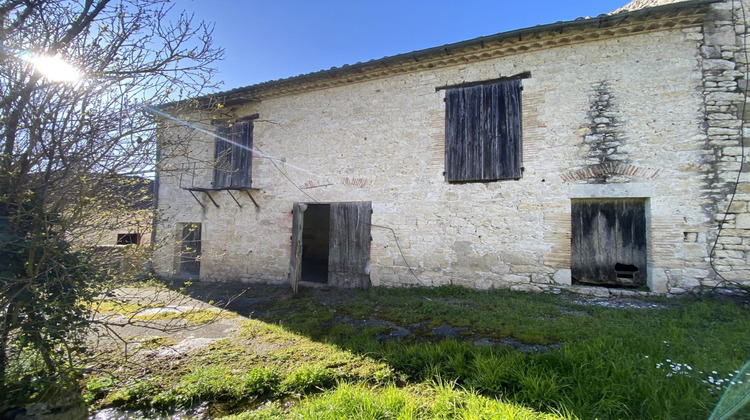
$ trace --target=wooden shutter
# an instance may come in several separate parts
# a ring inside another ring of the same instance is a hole
[[[232,139],[234,143],[232,146],[232,168],[233,170],[231,184],[232,187],[243,187],[247,188],[251,187],[252,175],[252,156],[253,138],[253,121],[244,121],[233,124],[232,131]]]
[[[521,98],[521,81],[517,79],[497,84],[492,86],[492,105],[498,107],[497,111],[491,111],[492,119],[496,125],[491,125],[492,131],[490,146],[485,149],[486,155],[499,157],[495,160],[486,160],[484,176],[494,179],[519,179],[522,175],[522,145],[521,141],[522,133]]]
[[[578,282],[607,285],[638,286],[646,284],[647,274],[645,210],[645,201],[636,199],[622,199],[612,200],[592,199],[590,200],[573,200],[572,205],[571,269],[572,275]]]
[[[214,156],[215,160],[213,188],[219,189],[226,188],[250,188],[252,179],[253,120],[236,122],[229,125],[220,126],[217,132],[218,136],[215,140],[215,149]]]
[[[217,135],[215,139],[213,188],[218,189],[228,187],[231,183],[232,161],[232,143],[231,128],[227,125],[218,126]]]
[[[521,83],[519,78],[494,84],[452,89],[446,92],[446,154],[445,161],[446,167],[445,180],[451,182],[486,181],[505,179],[516,179],[521,177],[522,148],[521,143]]]
[[[307,208],[307,205],[303,203],[294,203],[293,208],[292,236],[291,239],[291,252],[289,272],[289,279],[290,285],[294,293],[297,293],[301,274],[301,270],[303,243],[304,212]]]
[[[188,223],[183,226],[181,234],[182,234],[180,245],[180,258],[179,271],[181,274],[200,275],[201,236],[201,224],[197,223]]]
[[[360,203],[331,203],[330,208],[330,216],[328,284],[336,287],[365,288],[370,287],[370,247],[371,205],[370,201]]]

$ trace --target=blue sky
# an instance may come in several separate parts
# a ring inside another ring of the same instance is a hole
[[[219,70],[218,79],[225,81],[220,90],[229,89],[398,54],[531,26],[609,13],[630,0],[497,0],[493,1],[423,0],[379,0],[375,1],[331,0],[175,0],[175,8],[194,13],[195,19],[215,23],[214,41],[226,50],[225,59],[217,64]]]

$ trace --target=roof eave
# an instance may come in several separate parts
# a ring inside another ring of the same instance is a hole
[[[399,63],[413,62],[418,63],[426,60],[450,56],[474,47],[502,43],[513,39],[521,40],[531,35],[556,34],[562,36],[567,32],[578,29],[593,29],[605,30],[623,25],[627,22],[658,20],[677,12],[694,11],[694,14],[704,14],[709,5],[724,0],[693,0],[630,11],[625,11],[614,14],[601,15],[593,18],[581,18],[519,29],[429,48],[368,61],[295,76],[288,78],[269,81],[194,98],[200,103],[217,102],[227,106],[250,102],[257,102],[263,98],[287,95],[289,91],[283,88],[295,85],[306,85],[308,88],[298,88],[293,91],[314,90],[330,85],[330,83],[315,83],[337,79],[342,79],[341,84],[352,83],[360,80],[363,74]]]

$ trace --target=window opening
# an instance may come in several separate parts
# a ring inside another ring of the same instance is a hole
[[[185,275],[198,276],[200,272],[201,240],[201,223],[186,223],[182,225],[181,234],[179,260],[179,265],[178,274]]]
[[[214,145],[213,177],[210,186],[196,185],[196,177],[199,171],[197,163],[183,164],[179,183],[181,188],[188,191],[201,207],[206,208],[195,193],[203,193],[217,209],[220,206],[211,194],[217,191],[226,191],[238,207],[244,207],[232,191],[244,191],[256,208],[261,207],[251,193],[252,187],[253,135],[253,120],[259,118],[258,113],[253,115],[231,122],[218,123]],[[184,178],[189,177],[189,183]]]
[[[126,234],[117,234],[117,240],[116,245],[139,245],[140,241],[140,234],[136,233],[128,233]]]

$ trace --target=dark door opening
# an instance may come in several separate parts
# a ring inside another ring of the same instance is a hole
[[[345,202],[339,203],[320,204],[294,203],[292,213],[291,253],[289,271],[289,281],[293,291],[297,292],[300,281],[322,283],[333,287],[366,288],[370,286],[370,252],[371,202]]]
[[[301,281],[320,283],[328,283],[328,277],[329,252],[330,234],[330,204],[309,204],[304,214],[302,241],[301,272]]]
[[[178,273],[181,275],[194,276],[198,276],[200,272],[201,238],[201,223],[187,223],[183,225],[181,232],[180,251],[180,257]]]

